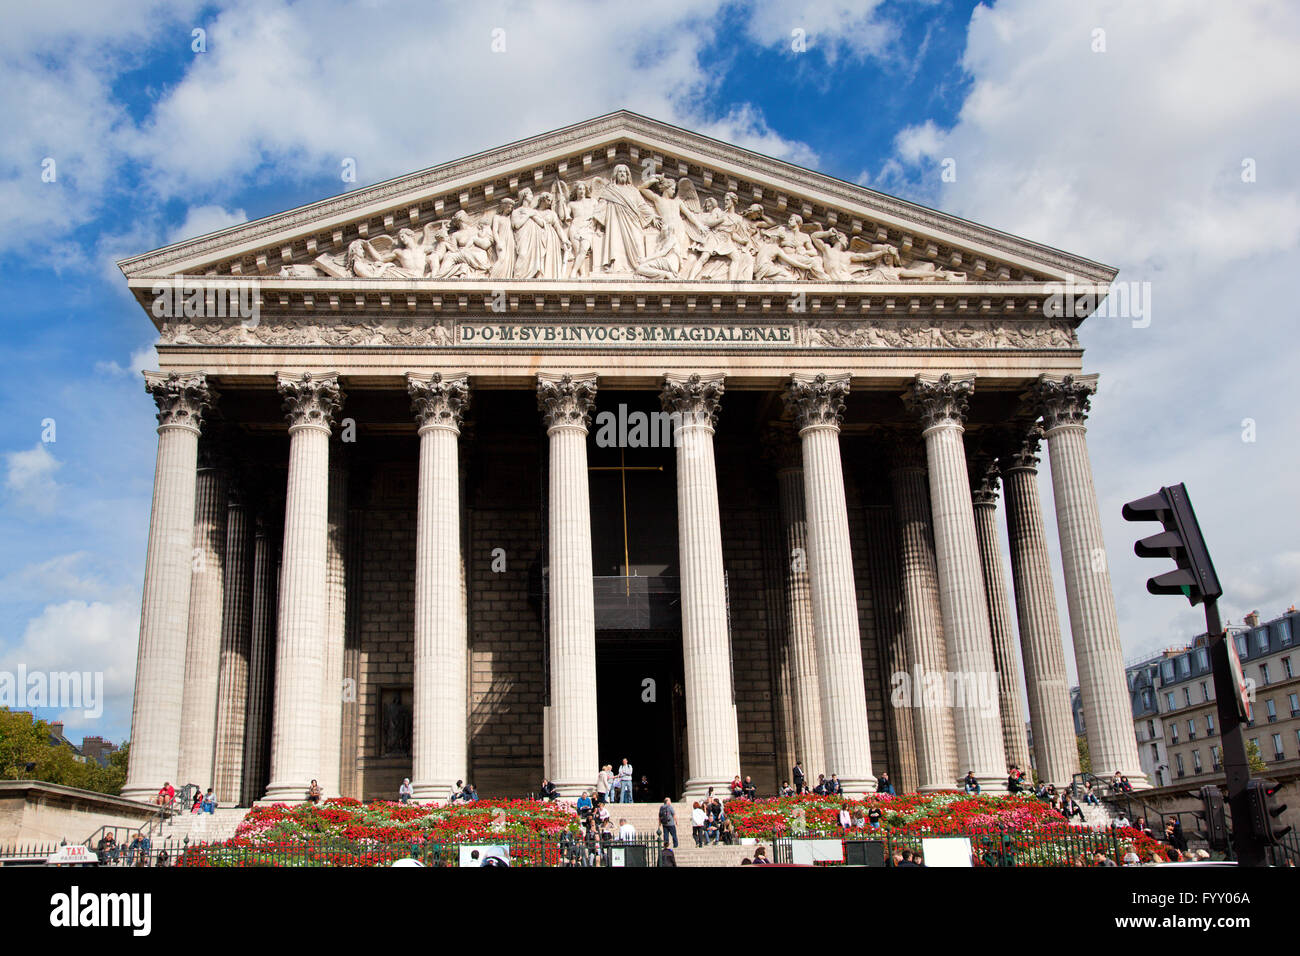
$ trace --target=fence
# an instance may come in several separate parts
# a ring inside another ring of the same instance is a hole
[[[386,866],[400,859],[413,858],[428,866],[444,867],[477,866],[500,847],[508,856],[510,866],[543,867],[634,867],[659,865],[662,842],[658,836],[640,836],[634,839],[589,843],[576,836],[522,838],[518,837],[484,838],[472,842],[364,843],[349,841],[322,841],[309,843],[242,846],[166,841],[139,848],[121,847],[101,860],[99,866],[197,867],[212,868],[269,867],[363,867]],[[20,847],[0,847],[0,866],[43,864],[59,850],[58,843]]]
[[[1065,832],[1040,833],[1024,832],[993,834],[931,833],[912,831],[904,833],[882,828],[877,834],[850,838],[842,843],[862,841],[882,844],[884,864],[889,866],[896,853],[921,851],[924,837],[970,839],[974,866],[1020,867],[1029,866],[1094,866],[1098,854],[1120,866],[1127,846],[1113,831],[1075,829]],[[781,838],[774,841],[775,863],[794,863],[794,845],[801,838]],[[844,865],[843,861],[833,861],[818,865]]]

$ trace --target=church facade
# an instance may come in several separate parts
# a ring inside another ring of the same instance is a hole
[[[443,799],[459,780],[486,796],[525,796],[549,778],[565,796],[593,787],[600,766],[630,760],[645,799],[720,791],[739,773],[770,795],[799,760],[809,776],[837,774],[849,793],[872,791],[882,770],[903,790],[951,789],[970,770],[988,792],[1004,789],[1008,764],[1028,767],[1027,716],[1040,777],[1063,785],[1079,769],[1062,640],[1073,640],[1093,766],[1143,784],[1086,440],[1086,419],[1098,376],[1085,373],[1076,329],[1106,294],[1114,269],[623,111],[122,261],[129,288],[160,331],[159,370],[144,373],[158,412],[158,447],[125,796],[149,799],[165,781],[213,786],[222,804],[303,799],[314,780],[326,795],[392,799],[408,776],[418,799]],[[1069,607],[1057,609],[1053,561],[1063,566]],[[1054,507],[1060,541],[1046,540],[1042,508]],[[1039,499],[1038,468],[1051,467],[1051,501]]]

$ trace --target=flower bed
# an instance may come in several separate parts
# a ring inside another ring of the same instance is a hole
[[[979,865],[985,852],[1012,856],[1017,865],[1047,865],[1064,863],[1100,852],[1113,857],[1117,844],[1122,854],[1131,845],[1145,863],[1161,850],[1161,843],[1133,828],[1095,829],[1072,825],[1039,798],[1014,795],[970,795],[948,791],[928,794],[868,795],[860,799],[807,794],[794,797],[760,800],[734,799],[725,804],[737,836],[767,840],[783,837],[885,837],[898,847],[919,846],[921,836],[971,836]],[[852,815],[864,815],[874,805],[882,811],[881,827],[844,830],[839,824],[839,811],[846,806]]]
[[[521,862],[547,863],[550,850],[564,834],[578,832],[578,819],[570,804],[514,800],[482,800],[469,804],[441,805],[376,801],[366,804],[347,798],[335,798],[319,806],[277,804],[253,809],[240,823],[232,840],[189,849],[181,865],[200,866],[353,866],[384,865],[401,856],[418,855],[424,847],[450,847],[465,843],[510,843],[513,855]]]

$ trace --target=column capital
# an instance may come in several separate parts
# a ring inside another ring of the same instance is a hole
[[[1001,475],[997,461],[988,455],[977,455],[970,459],[968,465],[973,504],[977,507],[982,506],[996,507],[999,490],[999,484]]]
[[[1042,425],[1034,421],[1012,439],[1008,449],[999,455],[998,461],[1001,472],[1008,473],[1021,470],[1036,473],[1039,460],[1039,448],[1043,435]]]
[[[761,448],[764,459],[770,462],[778,472],[801,469],[803,465],[801,444],[791,423],[783,421],[776,421],[768,424],[763,431],[761,437]]]
[[[574,376],[570,374],[556,375],[540,373],[538,377],[537,391],[539,408],[543,411],[546,425],[548,430],[558,427],[577,427],[586,430],[597,392],[597,378],[594,374]]]
[[[1072,425],[1081,426],[1085,424],[1090,407],[1091,398],[1097,389],[1099,375],[1095,373],[1087,375],[1070,375],[1058,376],[1041,374],[1030,390],[1036,409],[1043,416],[1045,432],[1063,426]]]
[[[407,390],[412,399],[411,409],[417,421],[421,433],[430,428],[443,428],[459,433],[464,413],[469,406],[470,400],[468,380],[465,376],[446,378],[438,371],[429,374],[407,373]]]
[[[144,375],[146,391],[152,395],[158,408],[157,417],[159,428],[170,427],[185,427],[198,433],[201,429],[203,416],[216,402],[219,394],[208,383],[205,373],[201,371],[184,373],[174,371],[166,373],[145,371]]]
[[[304,372],[297,376],[282,372],[277,374],[277,388],[283,399],[282,408],[291,431],[300,427],[314,427],[329,431],[345,397],[339,386],[338,373],[330,371],[317,373]]]
[[[969,404],[975,385],[975,375],[955,377],[950,374],[918,373],[903,396],[903,400],[908,409],[921,420],[924,430],[945,426],[963,428]]]
[[[686,376],[665,375],[661,393],[661,402],[665,411],[681,415],[681,425],[702,425],[712,428],[716,423],[718,407],[725,390],[725,376],[721,374],[705,376],[697,373]]]
[[[786,408],[793,414],[797,433],[815,426],[830,426],[838,430],[842,421],[846,398],[850,389],[850,374],[846,373],[830,376],[820,373],[810,379],[793,375],[783,397]]]

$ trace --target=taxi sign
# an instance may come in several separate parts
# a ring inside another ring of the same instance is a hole
[[[99,862],[97,854],[85,846],[79,845],[62,845],[55,854],[50,855],[46,862],[50,865],[93,865]]]

